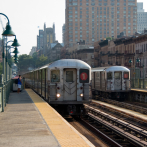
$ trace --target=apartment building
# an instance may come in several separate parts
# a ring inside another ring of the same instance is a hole
[[[135,62],[136,68],[137,66],[140,70],[140,77],[145,78],[147,78],[147,34],[144,34],[140,36],[135,38],[134,40],[135,44],[135,52],[136,50],[135,55]]]
[[[100,42],[98,42],[99,46],[99,50],[97,53],[96,50],[98,45],[93,47],[95,48],[94,52],[95,50],[94,56],[95,54],[95,63],[96,63],[98,58],[98,62],[99,61],[97,65],[102,67],[116,65],[121,66],[125,66],[129,68],[133,68],[134,66],[135,48],[135,44],[133,38],[134,37],[126,37],[118,39],[117,39],[109,41],[110,40],[104,40]],[[131,59],[132,63],[129,62]],[[96,42],[95,45],[97,44]]]
[[[140,2],[138,3],[137,4],[137,31],[141,33],[145,32],[144,31],[144,29],[147,29],[147,12],[144,12],[143,5],[143,4],[144,3]]]
[[[94,44],[94,42],[101,40],[107,37],[110,37],[117,38],[117,35],[121,33],[119,32],[125,32],[123,33],[127,36],[132,35],[137,31],[137,0],[66,0],[65,23],[66,28],[65,31],[65,44],[67,47],[71,47],[75,45],[79,40],[85,40],[85,44],[90,45]]]
[[[118,39],[110,40],[112,41],[107,40],[99,41],[100,42],[95,42],[94,47],[94,66],[97,67],[114,66],[118,65],[119,66],[124,66],[130,69],[131,71],[131,78],[147,78],[147,33],[144,33],[144,34],[137,36],[139,35],[128,37],[124,36],[124,37]]]

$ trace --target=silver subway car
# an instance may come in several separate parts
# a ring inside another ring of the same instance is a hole
[[[130,90],[130,70],[128,68],[121,66],[111,66],[109,67],[105,67],[93,68],[91,73],[92,75],[92,90],[93,94],[96,94],[101,96],[102,97],[114,99],[123,100],[127,97],[127,92],[131,91]]]
[[[69,112],[68,113],[68,114],[79,115],[83,110],[83,103],[89,103],[91,99],[91,90],[90,86],[91,76],[91,67],[86,63],[80,60],[74,59],[61,59],[63,60],[59,60],[40,68],[33,71],[25,74],[26,79],[26,83],[35,91],[41,96],[50,104],[58,109],[63,111],[63,113]]]

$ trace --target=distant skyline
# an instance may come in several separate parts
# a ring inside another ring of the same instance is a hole
[[[0,13],[3,13],[8,16],[12,29],[16,35],[18,40],[18,41],[21,45],[18,49],[21,55],[22,54],[29,54],[30,50],[31,50],[32,46],[37,46],[37,36],[39,32],[39,29],[43,29],[44,24],[45,22],[47,27],[52,27],[53,23],[55,23],[55,28],[56,38],[61,44],[62,40],[62,27],[65,22],[65,0],[14,0],[0,0]],[[145,11],[147,12],[147,0],[139,0],[136,2],[143,2]],[[7,21],[4,16],[0,15],[4,28],[6,25]],[[2,31],[2,26],[0,23],[0,31],[2,35],[3,29]],[[8,37],[8,40],[12,40],[15,38],[13,37]],[[11,45],[11,43],[8,44]]]
[[[21,55],[22,54],[29,54],[30,51],[32,47],[37,45],[37,36],[39,32],[39,29],[43,29],[45,22],[47,27],[52,27],[53,23],[55,23],[56,39],[60,42],[62,42],[62,27],[65,21],[65,0],[14,0],[0,0],[0,13],[3,13],[8,16],[12,29],[16,35],[18,40],[18,41],[21,45],[18,49]],[[7,21],[4,16],[0,15],[4,28],[6,25]],[[15,38],[13,37],[9,37],[8,36],[9,40],[13,40]],[[2,35],[2,27],[0,23],[0,31]],[[8,44],[11,45],[11,43]]]

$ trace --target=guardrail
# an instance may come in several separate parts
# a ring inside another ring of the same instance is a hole
[[[138,88],[143,89],[147,89],[147,79],[131,79],[131,88]]]
[[[13,91],[13,86],[14,80],[12,79],[7,80],[9,81],[4,81],[3,79],[3,75],[0,75],[0,112],[4,112],[4,110],[8,102],[9,98],[10,92]],[[22,85],[22,91],[24,88],[24,84],[25,80],[23,78],[22,81],[23,84]]]

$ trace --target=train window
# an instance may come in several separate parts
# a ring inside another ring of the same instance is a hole
[[[129,72],[124,72],[124,79],[129,79]]]
[[[112,78],[112,72],[108,72],[107,75],[107,80],[111,80]]]
[[[100,74],[98,71],[97,74],[96,74],[99,79]]]
[[[66,71],[66,82],[73,82],[73,71]]]
[[[121,73],[119,72],[115,72],[114,75],[115,79],[120,79],[121,77]]]
[[[51,82],[60,82],[60,70],[52,70],[51,73]]]

